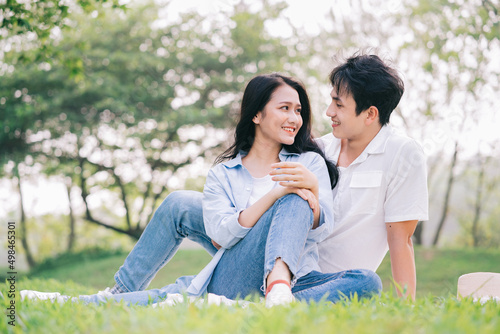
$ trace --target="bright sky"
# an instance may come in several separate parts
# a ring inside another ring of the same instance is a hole
[[[309,32],[313,33],[318,31],[318,25],[321,21],[325,22],[324,16],[332,6],[334,1],[316,0],[309,1],[295,0],[286,0],[290,7],[285,10],[284,14],[292,19],[297,25],[302,26]],[[188,11],[197,10],[202,14],[215,14],[221,12],[230,12],[235,5],[242,0],[214,0],[210,1],[202,0],[173,0],[168,6],[168,20],[175,20],[179,18],[179,13]],[[250,5],[252,10],[257,10],[262,7],[260,1],[255,1],[245,0],[244,2]],[[278,35],[290,33],[288,31],[282,30]],[[278,32],[281,29],[277,28],[270,30]],[[271,0],[271,3],[276,3],[277,1]]]

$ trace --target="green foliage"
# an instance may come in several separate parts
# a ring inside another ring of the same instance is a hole
[[[469,94],[474,101],[485,97],[482,92],[485,82],[495,87],[495,81],[500,75],[494,68],[495,58],[493,51],[497,49],[500,38],[500,21],[498,17],[498,6],[489,1],[482,1],[459,2],[422,0],[417,2],[407,2],[408,10],[400,18],[411,30],[413,37],[412,42],[404,47],[417,51],[423,61],[423,68],[431,74],[434,79],[446,84],[448,92],[447,103],[452,99],[454,93]],[[440,95],[439,100],[444,98]]]
[[[233,15],[222,20],[191,13],[183,15],[181,20],[157,29],[150,24],[158,18],[159,7],[154,2],[143,5],[134,5],[127,11],[102,8],[97,17],[74,13],[70,18],[79,29],[65,30],[61,40],[52,46],[61,56],[50,63],[13,63],[16,70],[1,72],[0,91],[0,127],[4,129],[0,134],[0,164],[9,161],[27,166],[20,178],[41,172],[48,175],[60,175],[71,181],[71,186],[80,188],[87,220],[138,238],[157,204],[168,192],[170,179],[178,173],[192,175],[187,167],[200,157],[212,162],[218,152],[217,148],[226,140],[225,129],[233,125],[244,84],[258,72],[281,71],[287,63],[288,50],[279,39],[270,37],[264,30],[264,22],[278,16],[284,5],[265,5],[262,11],[253,14],[244,3],[237,6]],[[111,191],[117,195],[98,213],[87,206],[91,197]],[[7,64],[17,56],[11,52],[5,55]],[[252,39],[243,38],[252,26]],[[115,219],[117,208],[122,208],[121,218]],[[38,49],[30,49],[22,54],[38,53]],[[290,60],[301,59],[295,55]],[[3,170],[10,177],[12,172]]]
[[[498,217],[500,217],[500,207],[496,206],[493,211],[484,214],[479,220],[476,233],[477,233],[477,246],[485,248],[493,248],[500,249],[500,225],[498,222]],[[474,240],[472,231],[471,212],[465,212],[459,219],[461,231],[457,238],[456,243],[461,245],[474,246]]]
[[[499,75],[495,62],[500,34],[497,1],[452,2],[423,0],[405,2],[394,12],[382,1],[354,4],[356,15],[343,15],[336,10],[329,13],[329,26],[313,36],[287,22],[282,15],[287,4],[263,2],[260,12],[251,11],[244,1],[234,5],[233,10],[210,17],[195,13],[184,14],[178,22],[163,23],[158,16],[160,6],[155,2],[132,1],[126,7],[116,0],[44,1],[7,1],[1,5],[3,46],[7,45],[0,68],[0,167],[0,176],[16,177],[14,170],[19,166],[20,178],[57,175],[72,187],[80,191],[84,204],[84,218],[137,239],[157,205],[172,189],[183,187],[201,189],[200,164],[211,163],[226,141],[228,130],[234,124],[244,84],[257,73],[279,71],[298,76],[306,83],[316,115],[324,110],[326,73],[332,66],[332,56],[343,50],[348,53],[361,47],[378,47],[389,50],[401,42],[395,61],[408,67],[404,70],[409,100],[397,110],[393,119],[401,116],[410,134],[431,141],[431,145],[443,148],[441,126],[458,135],[466,120],[479,118],[485,110],[496,109],[497,98],[487,90],[498,91]],[[277,19],[292,30],[291,37],[274,38],[266,26]],[[325,134],[330,129],[316,116],[315,126],[318,134]],[[96,198],[107,198],[98,209],[89,204]],[[38,37],[33,41],[24,37],[33,33]],[[182,184],[188,174],[191,180]]]
[[[117,8],[124,10],[125,6],[119,4],[120,0],[88,0],[68,1],[46,0],[29,1],[5,0],[0,5],[0,30],[2,38],[7,42],[3,45],[10,49],[13,44],[29,44],[28,48],[37,48],[37,53],[18,53],[13,60],[29,63],[29,62],[50,61],[52,57],[62,55],[53,48],[54,39],[51,35],[55,29],[64,30],[73,25],[70,19],[71,13],[81,11],[90,16],[91,12],[99,10],[103,6]],[[76,69],[77,65],[72,67]]]

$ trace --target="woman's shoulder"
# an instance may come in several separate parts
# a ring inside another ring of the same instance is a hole
[[[220,162],[215,165],[209,170],[209,174],[221,175],[225,175],[229,172],[238,172],[239,168],[238,167],[242,165],[241,162],[241,157],[239,154],[238,156],[232,159]]]

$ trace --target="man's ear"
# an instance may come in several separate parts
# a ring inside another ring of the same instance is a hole
[[[367,110],[366,108],[366,123],[367,125],[371,125],[374,122],[378,122],[379,117],[379,113],[378,108],[374,106],[370,106]]]

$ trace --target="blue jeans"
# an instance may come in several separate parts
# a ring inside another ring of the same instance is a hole
[[[277,200],[272,207],[265,212],[244,238],[231,248],[225,251],[220,261],[215,269],[208,287],[208,292],[223,295],[229,298],[244,297],[253,293],[259,294],[264,288],[266,278],[273,268],[277,258],[281,258],[287,265],[292,275],[292,285],[300,269],[300,274],[306,274],[311,271],[311,259],[304,254],[307,235],[313,224],[313,215],[308,203],[295,194],[289,194]],[[312,262],[317,268],[317,261]]]
[[[156,274],[176,253],[183,239],[187,238],[201,245],[212,257],[217,251],[205,231],[203,220],[202,203],[202,193],[194,191],[178,191],[172,193],[162,202],[131,252],[127,257],[124,263],[115,274],[115,281],[121,291],[126,292],[140,291],[146,289]]]
[[[307,233],[312,223],[312,214],[304,201],[294,195],[295,201],[291,206],[288,202],[284,209],[280,209],[283,198],[276,202],[261,218],[243,240],[225,252],[215,270],[207,291],[231,298],[242,297],[253,293],[262,294],[261,288],[264,278],[271,270],[277,257],[281,257],[290,267],[292,274],[296,272]],[[182,293],[189,285],[193,276],[180,277],[175,283],[159,289],[143,291],[161,268],[170,260],[177,250],[183,238],[187,237],[202,245],[212,256],[216,251],[204,229],[201,205],[201,193],[189,191],[178,191],[168,196],[158,209],[134,248],[127,258],[124,264],[115,275],[115,281],[122,291],[130,292],[116,295],[111,298],[117,301],[124,300],[128,303],[145,304],[158,301],[169,293]],[[366,270],[353,270],[330,274],[325,274],[313,271],[297,280],[292,290],[297,299],[318,301],[324,296],[334,303],[344,296],[349,297],[355,293],[361,297],[369,296],[380,291],[382,287],[379,277],[373,272]],[[79,297],[86,302],[104,302],[106,298],[96,295]],[[284,220],[295,223],[294,227],[281,228],[276,222]],[[309,218],[297,220],[299,214],[306,214]],[[289,210],[295,207],[301,210]],[[285,216],[277,219],[281,213]]]
[[[207,292],[225,296],[231,299],[253,295],[263,295],[263,282],[273,267],[276,259],[281,258],[288,266],[294,278],[301,264],[301,257],[307,234],[312,225],[312,213],[307,202],[296,195],[288,195],[281,198],[260,218],[258,222],[241,241],[224,253],[215,270]],[[355,294],[361,297],[367,297],[379,292],[382,288],[380,278],[374,273],[368,270],[352,270],[326,274],[313,270],[304,275],[292,280],[292,292],[297,300],[301,300],[318,302],[323,298],[329,301],[336,302],[342,298],[349,298]]]

